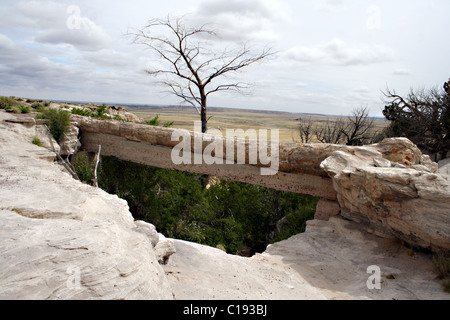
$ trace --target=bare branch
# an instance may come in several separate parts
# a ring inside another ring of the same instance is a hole
[[[207,101],[208,96],[216,92],[235,91],[240,93],[249,86],[241,82],[231,83],[218,83],[218,78],[223,78],[226,74],[235,72],[263,60],[273,54],[269,48],[264,48],[259,54],[255,54],[245,45],[238,50],[224,50],[220,52],[214,51],[214,46],[207,42],[208,37],[217,37],[216,33],[205,25],[194,28],[188,28],[183,22],[183,16],[172,20],[169,16],[166,20],[158,19],[150,20],[144,28],[133,33],[128,33],[135,44],[144,45],[160,59],[163,66],[155,70],[148,70],[147,74],[158,77],[164,75],[168,78],[159,83],[169,88],[171,93],[194,106],[201,116],[202,126],[205,130],[208,119],[206,115]]]

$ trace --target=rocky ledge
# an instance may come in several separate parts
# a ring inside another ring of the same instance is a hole
[[[171,242],[158,234],[152,226],[143,222],[135,222],[128,208],[126,201],[73,179],[61,166],[54,162],[55,153],[31,143],[38,130],[31,122],[25,125],[14,123],[13,116],[0,111],[0,299],[173,299],[171,287],[158,260],[163,261],[165,256],[173,252]]]
[[[166,239],[150,224],[134,220],[125,201],[73,179],[55,160],[55,153],[31,143],[33,136],[42,134],[34,121],[17,121],[13,116],[0,111],[0,299],[266,299],[449,299],[436,276],[430,254],[411,250],[394,237],[382,238],[367,232],[365,223],[346,220],[339,215],[326,221],[308,221],[307,232],[271,246],[262,254],[247,258],[228,255],[220,250],[178,240]],[[382,155],[382,149],[377,149],[376,162],[352,162],[353,157],[371,159],[367,151],[358,151],[351,155],[335,153],[323,165],[336,181],[335,187],[343,188],[339,196],[340,205],[350,212],[362,212],[366,203],[394,203],[388,191],[398,189],[380,190],[377,197],[368,200],[360,196],[361,208],[346,206],[347,193],[353,190],[346,185],[346,179],[359,186],[357,195],[362,195],[369,186],[361,176],[373,177],[373,186],[377,186],[377,179],[393,179],[382,174],[383,170],[400,169],[412,174],[411,189],[395,191],[408,201],[428,201],[439,192],[428,192],[422,181],[437,181],[445,187],[444,176],[431,172],[434,168],[422,163],[426,168],[396,168],[395,159],[388,163]],[[431,224],[432,230],[448,230],[448,210],[436,214],[436,225]],[[370,266],[379,268],[379,289],[366,286],[371,279]],[[381,219],[396,212],[390,208],[389,214],[380,212],[377,221],[397,230],[391,219]],[[409,171],[419,169],[421,175]],[[443,237],[440,243],[447,243]]]
[[[450,254],[450,176],[446,174],[444,161],[441,169],[417,148],[412,142],[405,138],[393,138],[374,145],[350,148],[333,152],[329,157],[322,162],[321,166],[332,179],[339,203],[342,216],[365,226],[366,230],[381,236],[394,237],[402,240],[413,246],[428,249],[437,253]]]

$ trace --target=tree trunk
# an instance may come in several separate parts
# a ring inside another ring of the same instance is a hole
[[[201,115],[202,129],[202,133],[206,133],[207,131],[207,101],[206,103],[207,97],[204,92],[204,88],[202,88],[200,89],[201,101]]]

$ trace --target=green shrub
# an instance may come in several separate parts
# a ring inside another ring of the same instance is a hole
[[[163,126],[163,127],[168,128],[172,127],[174,123],[174,121],[170,122],[166,122]]]
[[[74,169],[80,180],[89,183],[93,182],[94,176],[95,164],[91,163],[88,154],[84,153],[78,153],[74,160]]]
[[[33,137],[32,143],[37,146],[41,146],[41,142],[39,138],[35,137]]]
[[[21,104],[15,100],[15,99],[11,97],[1,96],[0,99],[0,109],[4,109],[7,107],[13,107],[20,108],[21,106]]]
[[[53,137],[57,142],[61,142],[64,137],[64,134],[68,133],[70,126],[70,112],[59,109],[46,109],[37,117],[39,118],[46,119],[47,124]]]
[[[159,115],[157,114],[154,118],[146,122],[147,125],[155,126],[159,126],[160,122],[159,121]]]
[[[91,117],[92,115],[92,114],[89,110],[77,108],[73,108],[71,112],[73,114],[82,116],[86,116]]]
[[[125,119],[119,116],[120,115],[115,115],[113,118],[113,120],[115,120],[123,122],[131,122],[127,119]]]
[[[20,112],[23,113],[30,113],[30,109],[28,107],[24,106],[20,107]]]
[[[158,113],[154,118],[146,122],[147,125],[156,126],[160,126],[159,115]],[[167,122],[162,126],[168,128],[173,126],[174,122],[174,121],[170,122]]]
[[[105,114],[107,106],[104,103],[102,106],[97,108],[96,110],[96,114],[95,112],[94,117],[103,118],[107,117],[106,116]]]
[[[42,107],[42,105],[38,102],[33,102],[30,106],[35,109],[40,108],[38,107]]]

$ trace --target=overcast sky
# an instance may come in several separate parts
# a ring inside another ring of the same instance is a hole
[[[161,104],[178,104],[181,100],[163,93],[164,89],[155,85],[155,80],[144,72],[155,63],[150,53],[124,36],[127,31],[143,27],[149,19],[188,14],[189,20],[201,23],[213,23],[221,33],[223,46],[230,46],[251,40],[256,46],[270,45],[277,53],[270,61],[250,67],[238,75],[240,80],[252,83],[251,95],[227,94],[210,95],[210,106],[346,115],[356,107],[369,106],[371,115],[380,116],[384,106],[381,92],[388,87],[404,95],[412,88],[441,86],[450,76],[450,18],[450,0],[402,0],[388,1],[340,0],[164,0],[137,0],[117,1],[95,0],[32,1],[0,0],[0,95],[36,98],[116,103]]]

